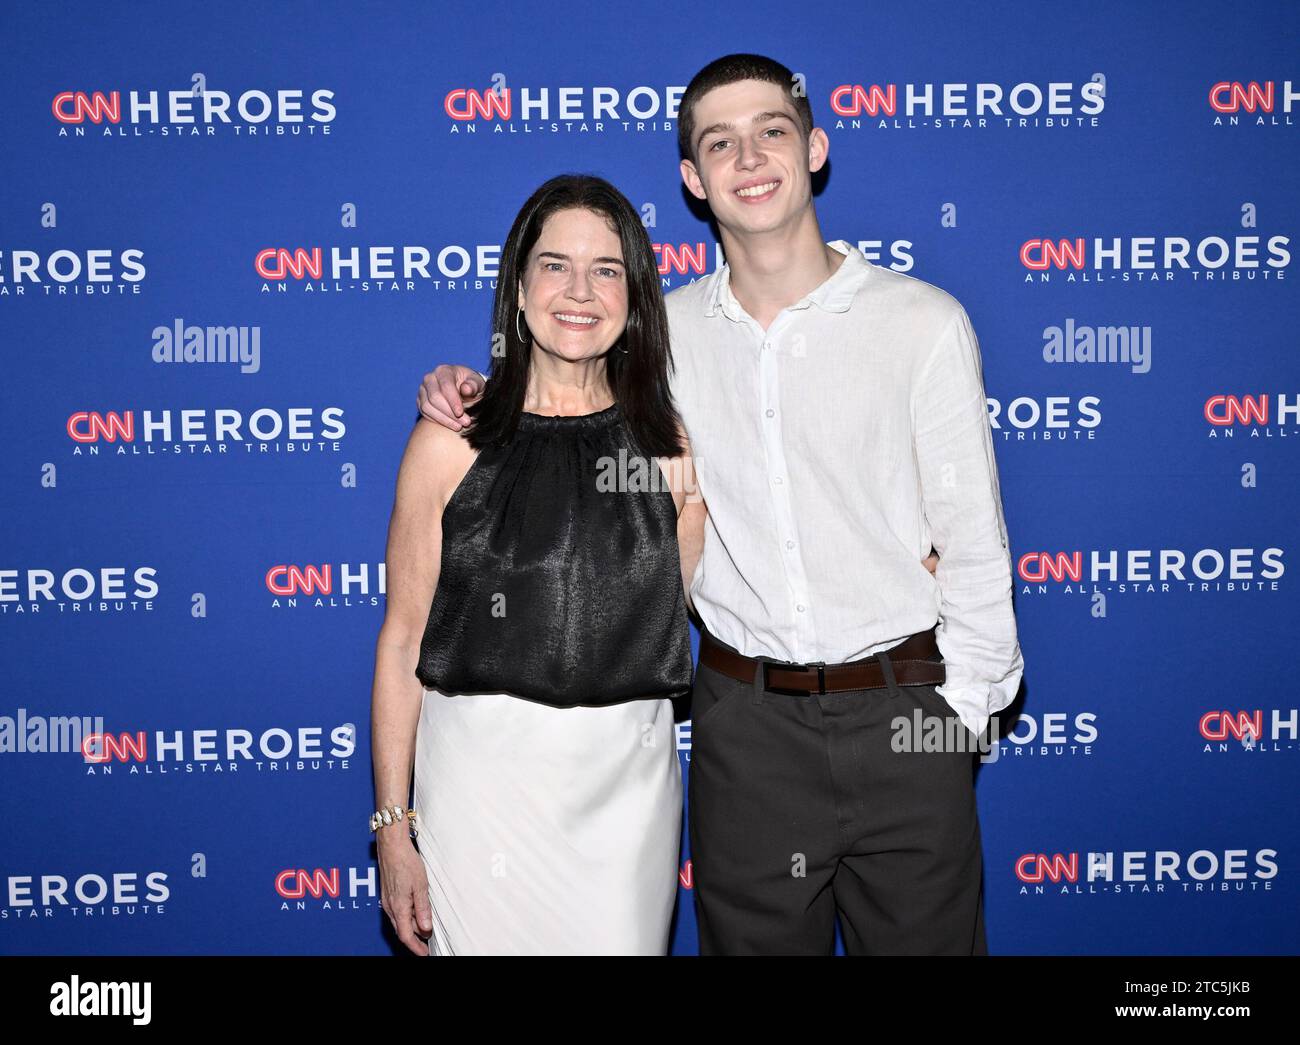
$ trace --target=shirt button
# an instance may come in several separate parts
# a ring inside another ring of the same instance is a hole
[[[769,408],[765,411],[765,415],[769,418],[774,416],[774,409]]]
[[[769,351],[772,347],[772,342],[769,340],[765,340],[763,343],[763,348]]]
[[[791,540],[787,540],[786,545],[787,549],[794,549],[795,543]]]
[[[797,611],[801,613],[805,612],[805,606],[802,604],[798,604],[796,607]]]
[[[783,478],[777,475],[774,479],[774,484],[781,485],[783,482]]]

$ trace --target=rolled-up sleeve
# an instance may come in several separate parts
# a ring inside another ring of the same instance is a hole
[[[935,577],[940,592],[940,617],[935,636],[946,665],[946,681],[936,689],[975,734],[981,737],[992,715],[1012,703],[1024,672],[1013,609],[1011,560],[986,401],[978,343],[966,312],[959,304],[921,368],[912,390],[912,419],[924,514],[940,558]]]

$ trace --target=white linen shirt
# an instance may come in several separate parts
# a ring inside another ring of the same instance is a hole
[[[1012,576],[978,344],[967,314],[955,298],[930,283],[871,263],[845,240],[827,244],[847,257],[828,281],[780,313],[765,332],[731,294],[728,266],[666,295],[675,368],[671,388],[692,445],[696,478],[709,510],[703,552],[691,584],[692,599],[707,630],[742,653],[786,661],[839,663],[868,657],[938,623],[936,639],[946,664],[946,680],[937,691],[975,734],[981,736],[991,715],[1013,701],[1024,669],[1011,600]],[[932,545],[941,555],[935,576],[922,563]]]

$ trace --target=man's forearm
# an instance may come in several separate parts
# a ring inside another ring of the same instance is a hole
[[[920,375],[914,404],[916,455],[920,472],[923,508],[939,558],[936,574],[941,604],[937,639],[947,667],[947,681],[939,688],[973,732],[982,733],[989,716],[1013,700],[1024,669],[1012,604],[1012,568],[977,342],[964,310],[958,310],[939,336],[933,353]]]

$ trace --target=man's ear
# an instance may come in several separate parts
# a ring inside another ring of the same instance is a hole
[[[688,159],[682,159],[680,163],[680,170],[683,181],[687,188],[697,199],[706,200],[706,193],[694,163]]]
[[[829,146],[829,138],[821,127],[813,127],[809,137],[809,171],[814,173],[820,170],[828,158]]]

